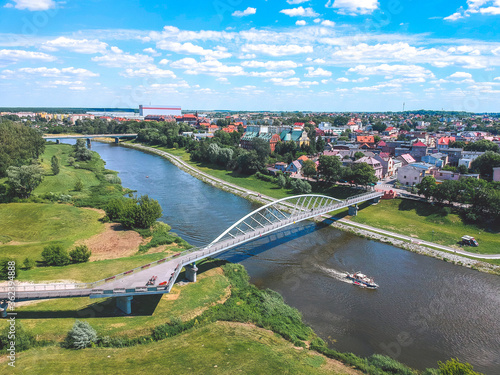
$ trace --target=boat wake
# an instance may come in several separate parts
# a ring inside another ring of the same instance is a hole
[[[347,274],[346,272],[342,272],[337,270],[319,266],[322,272],[328,275],[333,278],[346,283],[352,284],[352,281],[346,278]]]

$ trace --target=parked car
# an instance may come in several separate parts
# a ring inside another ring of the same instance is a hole
[[[476,247],[478,246],[478,242],[474,239],[476,238],[466,235],[462,237],[462,245],[467,246],[472,246]]]

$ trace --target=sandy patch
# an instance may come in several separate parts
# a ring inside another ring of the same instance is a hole
[[[131,256],[135,254],[138,250],[139,246],[143,241],[142,237],[137,232],[130,230],[124,230],[120,224],[114,223],[105,223],[105,231],[84,241],[80,241],[75,245],[85,245],[90,249],[92,253],[90,261],[109,259],[113,259]]]

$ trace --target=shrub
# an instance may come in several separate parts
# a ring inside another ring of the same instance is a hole
[[[35,267],[36,265],[36,261],[28,257],[27,256],[24,260],[23,264],[25,269],[28,270],[29,270]]]
[[[23,325],[18,321],[16,319],[15,334],[15,347],[16,351],[21,351],[29,349],[36,345],[36,339],[34,335],[24,329]],[[10,342],[13,341],[9,336],[10,330],[10,324],[7,324],[6,328],[0,336],[0,350],[7,349],[10,347]]]
[[[91,327],[89,323],[77,320],[76,320],[74,325],[68,333],[64,343],[64,346],[68,348],[78,349],[82,349],[88,347],[97,342],[97,334],[95,330]]]
[[[106,181],[112,184],[121,184],[121,179],[117,176],[113,174],[106,174],[105,177]]]
[[[14,277],[14,278],[18,276],[18,271],[15,259],[11,258],[4,258],[0,259],[0,280],[8,280],[10,275],[10,277]],[[11,274],[9,275],[9,270]]]
[[[382,355],[378,354],[374,354],[368,358],[368,362],[373,365],[391,374],[404,375],[415,375],[415,372],[411,369],[403,364],[387,356]]]
[[[75,191],[79,191],[83,190],[84,185],[83,184],[82,180],[78,178],[75,184],[74,189]]]
[[[439,361],[438,364],[441,375],[481,375],[483,374],[473,371],[473,366],[468,363],[462,363],[457,359],[452,359],[443,363]]]
[[[70,251],[69,255],[71,258],[72,263],[83,263],[88,262],[91,255],[91,252],[86,245],[79,245],[81,246],[77,246],[74,250]]]
[[[45,247],[42,253],[42,257],[45,263],[50,266],[64,266],[70,263],[70,258],[66,250],[64,250],[61,246],[57,245],[50,245]]]

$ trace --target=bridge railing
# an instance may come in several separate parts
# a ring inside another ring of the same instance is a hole
[[[77,283],[73,284],[63,283],[37,284],[33,283],[28,284],[22,284],[24,285],[15,284],[14,286],[4,285],[0,285],[0,293],[17,292],[29,292],[50,291],[73,290],[84,289],[88,289],[89,283]]]

